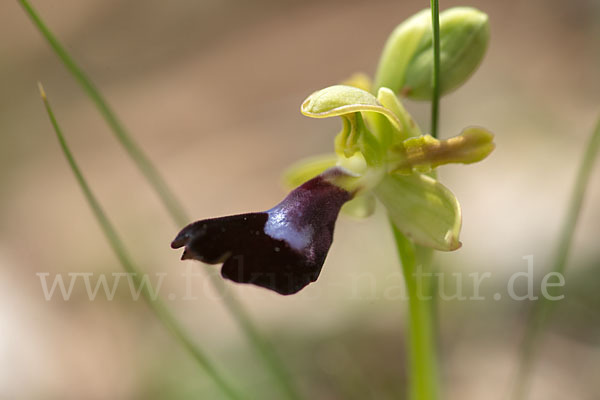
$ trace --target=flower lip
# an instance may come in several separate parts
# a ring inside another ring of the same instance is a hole
[[[197,221],[185,227],[170,244],[173,249],[186,246],[181,259],[194,259],[210,264],[223,264],[221,271],[223,277],[239,283],[249,283],[270,289],[284,295],[294,294],[317,279],[333,239],[334,226],[341,206],[354,196],[334,183],[336,177],[345,175],[340,168],[333,168],[312,179],[290,192],[282,202],[265,212],[249,213]]]

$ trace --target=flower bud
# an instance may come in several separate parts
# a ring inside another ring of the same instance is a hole
[[[433,57],[431,14],[429,10],[423,10],[401,24],[390,36],[382,54],[375,81],[375,88],[387,87],[410,98],[418,100],[430,100],[432,95]],[[468,7],[455,7],[440,13],[440,93],[444,95],[462,85],[478,67],[486,51],[490,36],[488,18],[486,14],[476,9]]]
[[[440,94],[444,95],[461,86],[477,69],[485,54],[490,36],[488,19],[487,15],[473,8],[463,7],[456,7],[448,10],[440,14]],[[409,98],[420,100],[430,100],[433,92],[433,54],[432,33],[428,32],[426,39],[422,42],[408,66],[406,73],[403,90]]]
[[[391,89],[397,93],[403,88],[405,79],[406,71],[409,63],[414,56],[419,46],[423,39],[427,34],[431,35],[431,13],[429,9],[425,9],[414,15],[397,26],[388,38],[381,56],[375,78],[375,91],[384,86]]]

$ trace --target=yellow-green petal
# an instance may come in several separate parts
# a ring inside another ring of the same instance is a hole
[[[461,226],[461,212],[459,203],[452,192],[436,180],[426,175],[416,173],[411,175],[404,175],[390,174],[386,175],[374,190],[377,197],[386,208],[390,217],[398,229],[417,244],[443,251],[450,251],[458,249],[461,245],[459,238]]]
[[[411,116],[393,91],[386,87],[381,87],[378,92],[377,99],[382,105],[392,111],[399,120],[402,126],[399,137],[396,139],[403,140],[415,136],[421,135],[421,131],[418,125]]]
[[[478,162],[484,159],[494,150],[495,146],[493,141],[494,135],[482,127],[467,127],[459,135],[443,140],[436,139],[429,135],[424,135],[407,139],[400,143],[394,145],[390,153],[389,161],[390,169],[398,173],[409,174],[415,171],[420,172],[427,172],[442,165],[452,163],[459,163],[468,164]]]

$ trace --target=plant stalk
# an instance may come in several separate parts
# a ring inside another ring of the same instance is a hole
[[[440,94],[440,38],[439,15],[439,0],[431,0],[430,3],[432,16],[433,52],[434,52],[433,63],[432,90],[433,88],[432,98],[431,121],[431,134],[434,138],[438,137],[439,110]]]
[[[392,221],[391,223],[398,252],[401,260],[403,273],[407,290],[409,304],[408,321],[409,328],[408,337],[408,352],[409,378],[410,384],[408,396],[408,400],[437,400],[440,393],[440,387],[438,373],[436,309],[436,278],[432,266],[433,250],[416,245],[399,231]],[[434,138],[438,138],[440,87],[440,42],[439,19],[439,0],[431,0],[432,27],[434,56],[433,60],[431,124],[431,134]]]
[[[408,345],[409,395],[408,400],[436,400],[439,395],[439,385],[437,359],[434,309],[435,297],[433,292],[435,276],[430,270],[432,251],[416,245],[402,234],[390,220],[401,263],[408,296],[409,307],[408,318]]]

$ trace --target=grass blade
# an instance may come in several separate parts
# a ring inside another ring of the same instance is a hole
[[[91,99],[118,139],[129,155],[139,167],[144,176],[151,184],[165,207],[172,216],[178,227],[186,225],[189,221],[183,208],[154,165],[125,129],[101,94],[92,82],[78,66],[65,49],[43,22],[27,0],[19,0],[27,14],[62,62]]]
[[[600,118],[599,118],[585,151],[576,179],[564,224],[561,230],[555,254],[554,264],[551,272],[556,272],[564,275],[573,238],[581,210],[586,190],[588,185],[592,170],[600,149]],[[522,344],[521,357],[516,379],[513,398],[517,400],[527,398],[535,360],[540,344],[540,337],[556,304],[542,295],[531,311],[531,315]],[[550,293],[553,297],[557,294]]]
[[[148,286],[142,284],[142,271],[135,265],[107,216],[88,185],[71,152],[54,115],[42,85],[38,84],[43,102],[63,152],[87,201],[109,244],[125,271],[131,275],[137,290],[141,292],[146,302],[159,319],[174,335],[227,397],[231,399],[242,399],[238,394],[220,374],[204,353],[191,339],[184,329],[177,321],[163,302],[159,299],[153,297]]]
[[[56,54],[93,102],[121,144],[160,198],[174,223],[179,229],[191,221],[180,202],[161,176],[152,162],[135,142],[118,119],[113,111],[99,91],[50,30],[27,0],[18,0],[33,23],[47,41]],[[209,275],[209,278],[224,301],[228,310],[240,326],[253,347],[263,359],[267,367],[280,386],[282,390],[290,399],[297,400],[301,398],[286,367],[270,344],[262,335],[248,312],[243,305],[231,292],[226,293],[224,284],[218,276]]]

